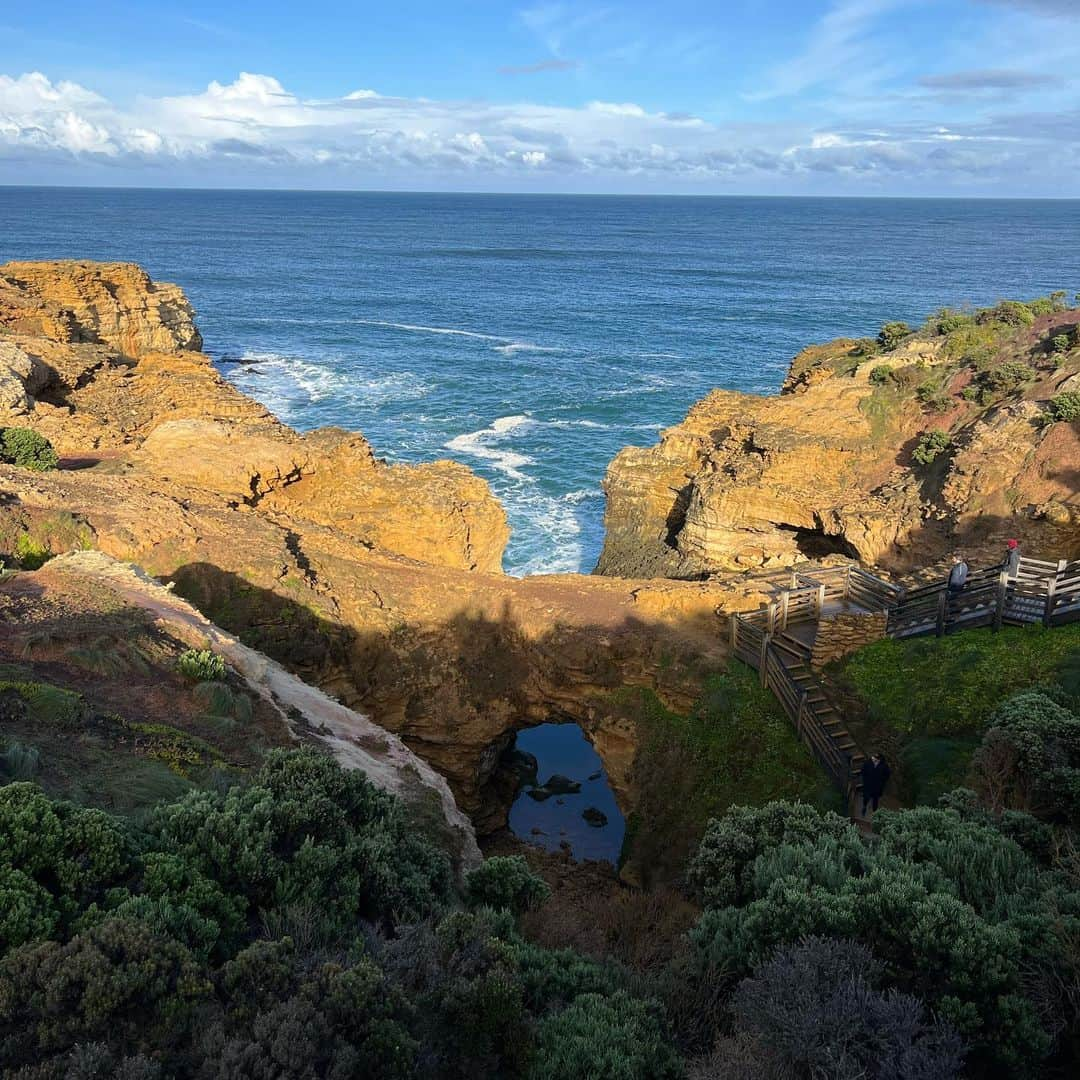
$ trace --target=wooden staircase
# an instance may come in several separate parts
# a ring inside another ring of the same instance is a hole
[[[779,588],[773,600],[759,611],[731,615],[731,641],[734,654],[760,672],[762,685],[773,691],[801,738],[849,801],[852,817],[858,819],[862,764],[867,760],[809,664],[818,622],[832,609],[887,613],[887,633],[897,638],[976,627],[1038,624],[1056,626],[1080,620],[1080,561],[1050,561],[1022,558],[1016,577],[1010,578],[998,567],[974,572],[959,595],[950,594],[942,577],[905,589],[854,566],[817,568],[807,572],[795,570],[769,574],[763,579]]]

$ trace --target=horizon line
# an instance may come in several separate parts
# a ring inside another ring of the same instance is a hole
[[[74,191],[216,192],[246,194],[378,195],[472,196],[477,197],[565,198],[700,199],[752,199],[771,200],[790,199],[821,200],[825,199],[877,201],[979,201],[1080,202],[1080,196],[1002,195],[971,195],[949,194],[931,195],[791,194],[768,193],[604,192],[555,191],[549,192],[494,191],[459,191],[416,188],[334,188],[146,185],[132,184],[101,185],[89,184],[30,184],[0,183],[0,190]]]

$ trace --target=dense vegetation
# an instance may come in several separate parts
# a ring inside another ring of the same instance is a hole
[[[35,471],[47,471],[56,467],[59,459],[54,449],[47,439],[31,429],[14,427],[0,428],[0,461]]]
[[[523,941],[511,913],[541,901],[547,890],[516,858],[490,859],[466,883],[467,904],[457,898],[448,859],[407,825],[398,802],[320,753],[275,751],[249,780],[221,791],[199,790],[158,808],[140,831],[102,812],[50,799],[33,784],[16,782],[0,788],[0,1060],[7,1075],[24,1077],[97,1076],[299,1077],[514,1076],[677,1076],[681,1070],[657,1003],[625,991],[619,974],[571,953],[544,951]]]

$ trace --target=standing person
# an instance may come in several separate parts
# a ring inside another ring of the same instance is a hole
[[[866,818],[868,806],[872,805],[872,810],[876,811],[891,773],[890,769],[883,756],[879,753],[873,753],[869,759],[864,762],[861,770],[862,788],[862,817]]]
[[[947,586],[950,597],[954,597],[961,592],[967,580],[969,569],[967,564],[960,553],[954,553],[953,558],[953,564],[948,575]]]
[[[1016,539],[1007,540],[1006,555],[1004,562],[1004,566],[1007,576],[1010,580],[1015,580],[1018,574],[1020,559],[1020,553],[1019,544]]]

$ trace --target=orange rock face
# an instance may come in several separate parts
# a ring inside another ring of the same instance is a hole
[[[218,625],[394,733],[447,777],[462,806],[490,826],[502,819],[486,788],[501,750],[520,727],[556,718],[577,720],[597,746],[624,808],[634,806],[635,690],[649,690],[674,709],[689,710],[706,675],[724,667],[727,655],[726,623],[716,609],[756,606],[755,596],[714,583],[623,581],[572,575],[516,580],[499,571],[507,530],[503,513],[484,482],[458,463],[386,466],[359,434],[332,429],[298,435],[220,377],[203,353],[190,351],[191,332],[176,339],[176,351],[162,351],[150,299],[132,300],[148,350],[133,356],[132,320],[119,315],[109,325],[126,326],[126,352],[100,335],[101,318],[82,324],[98,282],[139,279],[135,268],[44,266],[0,270],[0,377],[0,423],[33,427],[50,438],[63,456],[60,469],[42,474],[0,465],[0,552],[11,557],[28,538],[32,549],[55,553],[90,546],[165,579]],[[73,282],[86,284],[87,296],[72,296]]]
[[[439,565],[498,572],[509,531],[504,512],[484,481],[454,462],[437,462],[416,466],[389,466],[377,461],[362,436],[339,431],[299,434],[277,421],[266,409],[242,395],[217,373],[204,353],[191,306],[177,286],[155,283],[133,264],[57,263],[8,263],[0,271],[0,391],[0,422],[35,428],[51,440],[61,455],[91,462],[99,457],[138,473],[216,493],[229,502],[251,506],[268,497],[272,506],[314,523],[332,525],[358,542]]]
[[[859,358],[848,340],[806,350],[797,357],[782,394],[766,398],[716,390],[692,408],[684,422],[663,432],[658,447],[625,449],[613,460],[606,478],[606,540],[598,571],[608,575],[697,577],[725,570],[780,566],[831,553],[853,556],[889,569],[902,570],[937,560],[959,545],[975,560],[998,560],[1005,537],[1018,536],[1032,555],[1080,552],[1080,445],[1076,423],[1046,423],[1048,399],[1077,382],[1080,354],[1054,357],[1027,341],[1033,377],[1019,389],[980,401],[961,395],[966,379],[955,378],[933,398],[915,393],[916,387],[953,377],[939,339],[914,339],[886,357]],[[911,456],[922,436],[933,429],[949,433],[949,450],[929,466]],[[899,374],[869,377],[884,362]]]

